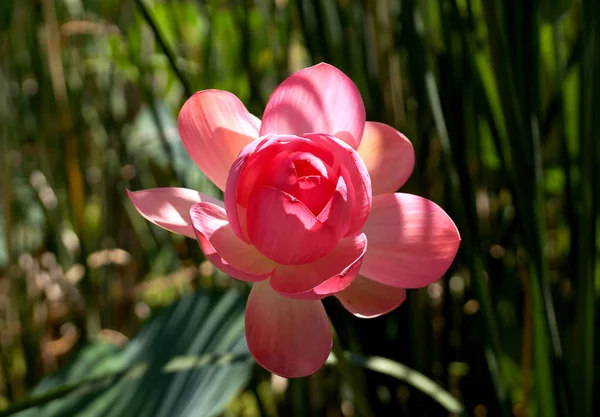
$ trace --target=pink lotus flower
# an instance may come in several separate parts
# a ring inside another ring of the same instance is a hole
[[[197,165],[225,194],[225,203],[193,190],[178,188],[159,188],[128,193],[131,201],[144,217],[158,226],[197,239],[207,258],[219,269],[235,278],[253,283],[246,310],[246,336],[250,352],[265,369],[285,377],[300,377],[313,373],[323,365],[332,347],[331,329],[321,299],[333,295],[355,316],[367,318],[382,315],[398,307],[406,297],[406,289],[426,286],[440,278],[450,266],[458,249],[460,238],[453,221],[438,205],[422,197],[394,192],[408,180],[414,165],[414,151],[408,139],[388,125],[365,121],[365,109],[359,92],[351,80],[339,70],[326,63],[297,71],[276,88],[267,105],[262,121],[249,113],[237,97],[225,91],[209,90],[198,92],[185,103],[179,115],[178,126],[184,146]]]

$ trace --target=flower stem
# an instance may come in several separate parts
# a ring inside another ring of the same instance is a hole
[[[365,391],[363,381],[360,375],[358,375],[359,369],[353,366],[349,361],[347,355],[334,328],[333,323],[331,325],[333,336],[333,342],[332,351],[335,357],[337,365],[337,368],[341,374],[344,381],[350,388],[352,392],[354,404],[356,408],[356,415],[359,417],[369,417],[374,415],[370,408]]]

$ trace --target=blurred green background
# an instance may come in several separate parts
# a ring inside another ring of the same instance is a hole
[[[596,338],[600,284],[600,144],[600,1],[590,0],[0,0],[0,415],[37,416],[287,416],[435,416],[439,415],[577,417],[600,415],[600,344]],[[324,301],[342,345],[349,351],[350,370],[330,364],[309,378],[289,381],[273,377],[250,360],[243,336],[243,314],[247,287],[215,271],[203,258],[196,242],[154,227],[135,212],[124,190],[184,185],[219,197],[219,192],[192,163],[180,143],[175,121],[180,107],[194,91],[212,87],[233,92],[259,117],[273,88],[295,70],[323,60],[347,72],[361,91],[369,120],[385,122],[404,132],[415,144],[416,170],[403,191],[431,198],[447,210],[456,223],[463,239],[456,261],[443,279],[426,289],[409,291],[407,302],[393,313],[367,321],[350,316],[333,298]]]

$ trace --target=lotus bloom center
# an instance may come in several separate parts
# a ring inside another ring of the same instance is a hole
[[[228,219],[239,238],[254,246],[263,254],[279,264],[292,265],[309,263],[329,254],[343,237],[360,232],[368,216],[371,202],[371,189],[370,178],[360,156],[349,146],[335,137],[324,134],[308,134],[301,136],[271,134],[246,147],[234,163],[228,177],[225,198]]]

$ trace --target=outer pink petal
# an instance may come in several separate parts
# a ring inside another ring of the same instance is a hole
[[[246,310],[246,336],[249,349],[252,354],[260,365],[270,371],[283,377],[292,378],[308,376],[323,366],[331,350],[332,344],[332,334],[325,310],[321,302],[313,300],[294,300],[281,296],[272,290],[268,282],[264,281],[253,285],[248,300]]]
[[[406,289],[388,286],[358,275],[353,281],[349,287],[335,295],[345,308],[354,315],[361,318],[372,318],[380,316],[393,310],[403,303],[406,298]]]
[[[222,206],[223,202],[205,194],[190,189],[170,187],[165,187],[131,192],[127,190],[128,195],[134,206],[142,216],[151,222],[167,230],[193,238],[195,238],[195,234],[189,216],[189,211],[193,204],[203,201],[207,201],[214,204]]]
[[[341,291],[347,287],[358,273],[367,249],[367,237],[363,234],[342,239],[335,249],[327,255],[309,264],[290,266],[278,265],[272,273],[270,283],[274,290],[283,295],[294,298],[303,299],[310,299],[323,298],[328,295]]]
[[[367,168],[371,178],[373,195],[395,192],[407,181],[413,171],[415,160],[414,150],[412,144],[404,135],[388,125],[374,122],[367,122],[358,151]]]
[[[270,98],[264,113],[260,132],[260,136],[270,133],[299,135],[316,132],[334,135],[356,149],[361,140],[365,122],[365,109],[359,92],[355,85],[343,72],[328,64],[322,63],[294,73],[280,84],[275,90]]]
[[[335,229],[321,223],[303,203],[288,194],[274,188],[264,186],[254,192],[249,205],[247,215],[247,224],[249,237],[258,250],[277,263],[287,265],[298,265],[315,261],[333,250],[338,242],[339,238]]]
[[[251,245],[244,242],[237,237],[228,223],[225,211],[222,207],[209,203],[202,202],[194,205],[190,211],[190,216],[199,244],[205,255],[216,267],[225,273],[243,281],[256,282],[266,279],[275,267],[274,263],[259,252]]]
[[[424,198],[408,194],[396,193],[376,196],[373,200],[371,214],[363,230],[369,239],[369,248],[360,273],[366,277],[386,285],[404,288],[414,288],[423,287],[439,279],[447,271],[455,257],[460,243],[460,237],[457,229],[451,218],[438,205]]]
[[[188,153],[198,166],[220,189],[225,190],[228,173],[231,166],[242,148],[257,138],[260,125],[260,120],[248,112],[239,99],[229,92],[217,90],[205,90],[196,93],[186,101],[179,114],[178,121],[179,131],[184,145]]]

